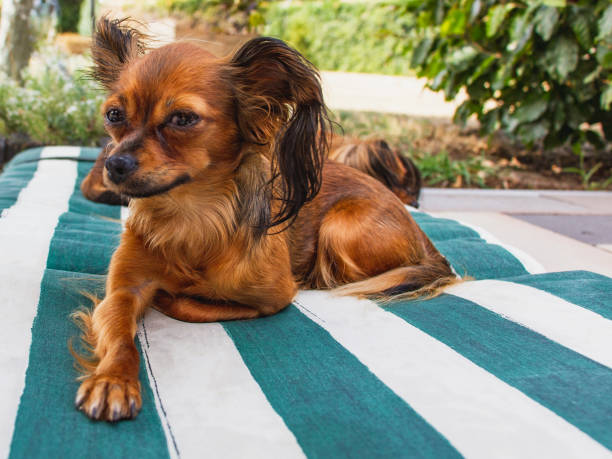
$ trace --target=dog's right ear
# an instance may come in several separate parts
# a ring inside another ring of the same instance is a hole
[[[93,78],[103,85],[106,89],[110,90],[118,79],[122,69],[129,61],[143,54],[146,50],[145,40],[146,36],[138,30],[130,26],[128,19],[110,19],[106,17],[102,17],[97,24],[92,44],[92,54],[94,65],[91,73]]]

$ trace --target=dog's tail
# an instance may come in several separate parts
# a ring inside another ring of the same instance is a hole
[[[395,300],[415,298],[431,298],[443,293],[444,289],[468,279],[456,276],[452,271],[446,260],[440,256],[430,256],[417,265],[398,267],[370,278],[341,286],[332,290],[336,295],[366,297],[384,302]]]
[[[330,158],[361,171],[380,181],[395,194],[406,204],[417,207],[422,184],[421,175],[419,169],[409,157],[391,148],[384,139],[366,139],[346,141],[331,151]]]

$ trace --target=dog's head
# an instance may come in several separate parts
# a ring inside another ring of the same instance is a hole
[[[127,197],[138,198],[164,194],[184,183],[204,180],[236,170],[245,152],[256,150],[267,156],[271,169],[270,194],[280,202],[269,226],[294,218],[301,206],[316,195],[320,187],[322,162],[327,151],[328,122],[317,72],[304,57],[277,39],[257,38],[248,42],[230,58],[218,58],[193,43],[180,42],[147,51],[143,36],[125,21],[104,18],[99,21],[92,48],[94,62],[93,75],[110,93],[102,109],[107,131],[113,139],[105,164],[104,182],[112,190]]]
[[[332,159],[336,160],[361,171],[377,179],[393,192],[403,203],[419,208],[418,204],[421,188],[421,177],[419,169],[409,157],[394,150],[382,139],[351,142],[341,146],[332,153]]]

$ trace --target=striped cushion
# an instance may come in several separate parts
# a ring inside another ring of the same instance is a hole
[[[0,177],[0,302],[4,314],[0,326],[0,450],[14,457],[283,457],[527,457],[612,457],[612,279],[588,272],[543,273],[531,258],[495,243],[493,237],[459,223],[413,212],[417,221],[459,273],[476,279],[453,287],[436,299],[379,305],[367,300],[334,297],[323,291],[302,291],[289,308],[274,316],[258,320],[188,325],[150,310],[139,324],[137,341],[140,350],[144,405],[137,420],[115,424],[92,422],[74,409],[73,400],[78,384],[66,341],[79,333],[67,316],[86,301],[81,291],[103,293],[104,274],[121,230],[121,208],[86,202],[78,187],[99,151],[93,148],[49,147],[25,152],[14,159]]]

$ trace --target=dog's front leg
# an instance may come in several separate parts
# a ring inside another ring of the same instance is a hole
[[[107,296],[95,307],[87,328],[89,340],[94,348],[95,368],[81,384],[75,400],[76,406],[92,419],[112,421],[134,417],[141,408],[140,384],[138,378],[139,366],[139,355],[134,342],[138,319],[150,304],[158,286],[155,275],[148,270],[142,270],[142,265],[148,261],[135,256],[133,247],[127,247],[125,236],[111,263],[107,285]]]
[[[112,421],[134,417],[141,408],[140,384],[138,379],[139,363],[139,355],[134,342],[138,319],[153,296],[155,287],[150,283],[145,283],[130,289],[119,289],[111,292],[94,310],[91,321],[91,331],[95,341],[94,355],[98,361],[94,372],[83,381],[77,393],[76,406],[92,419]]]

